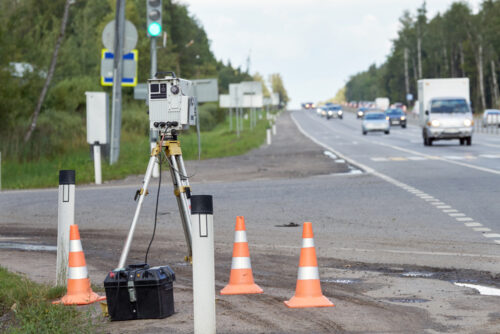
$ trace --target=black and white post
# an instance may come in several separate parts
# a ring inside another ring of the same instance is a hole
[[[59,175],[58,213],[58,227],[56,271],[56,285],[62,286],[66,285],[68,268],[69,250],[69,239],[70,225],[74,224],[75,212],[75,170],[60,170]]]
[[[213,204],[212,196],[208,195],[193,195],[191,198],[191,221],[192,225],[193,263],[193,293],[194,315],[194,334],[216,334],[215,289],[214,248]]]

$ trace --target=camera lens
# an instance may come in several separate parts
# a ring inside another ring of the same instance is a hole
[[[171,89],[172,94],[176,95],[177,94],[179,93],[179,87],[177,86],[172,86]]]

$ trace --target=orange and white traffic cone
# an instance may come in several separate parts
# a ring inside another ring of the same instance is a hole
[[[84,305],[93,303],[99,301],[105,300],[106,296],[100,296],[92,291],[89,277],[84,255],[82,248],[80,237],[77,224],[70,225],[70,243],[69,264],[69,268],[67,284],[67,293],[60,300],[53,302],[54,304],[58,303],[62,303],[66,305]]]
[[[302,241],[302,246],[299,265],[298,276],[295,295],[288,301],[284,302],[287,307],[294,308],[323,307],[331,307],[336,306],[322,294],[320,283],[317,259],[314,244],[312,223],[306,221],[303,226]]]
[[[246,234],[245,224],[243,216],[238,216],[236,220],[235,235],[235,239],[233,247],[233,252],[229,284],[220,291],[221,295],[252,294],[263,293],[263,291],[254,281],[251,266],[250,256]]]

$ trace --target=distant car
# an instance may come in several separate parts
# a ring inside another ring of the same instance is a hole
[[[392,108],[394,109],[388,109],[385,113],[389,121],[391,126],[394,125],[399,125],[403,128],[406,128],[407,123],[406,116],[402,109],[396,108]]]
[[[496,126],[500,127],[500,110],[496,109],[488,109],[484,111],[482,121],[482,126],[485,127],[492,126]]]
[[[343,118],[343,111],[341,106],[339,105],[328,105],[327,107],[326,105],[327,113],[327,119],[334,118],[344,119]]]
[[[312,102],[307,102],[300,104],[302,105],[302,109],[315,109],[315,104]]]
[[[403,112],[406,112],[407,108],[403,103],[399,102],[395,102],[391,107],[392,108],[398,108],[403,110]]]
[[[365,135],[369,132],[373,132],[380,131],[386,134],[390,134],[390,125],[389,121],[386,116],[384,112],[368,112],[364,117],[362,125],[362,134]]]
[[[327,117],[328,112],[328,108],[326,106],[322,106],[319,108],[320,112],[320,116],[323,117]]]
[[[360,107],[357,111],[357,119],[363,118],[365,114],[368,109],[369,108],[364,107]]]

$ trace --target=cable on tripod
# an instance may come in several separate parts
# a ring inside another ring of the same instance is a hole
[[[159,202],[159,198],[161,185],[162,176],[161,175],[162,158],[161,153],[160,153],[159,156],[159,180],[157,194],[155,210],[154,227],[152,237],[148,246],[145,256],[145,263],[148,263],[147,258],[148,260],[148,254],[151,246],[154,239],[156,230],[157,222],[157,218]],[[163,136],[160,142],[160,152],[164,150],[162,150]]]

